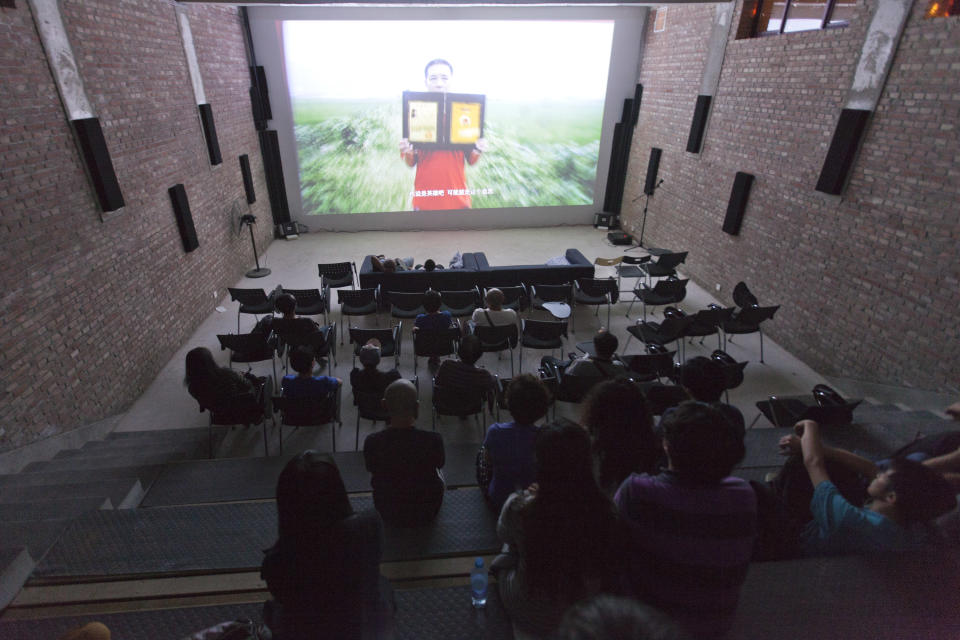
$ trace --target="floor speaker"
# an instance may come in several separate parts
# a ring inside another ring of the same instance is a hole
[[[199,245],[196,232],[185,189],[183,184],[176,184],[168,190],[185,252],[190,252],[196,249]]]
[[[747,203],[750,189],[754,180],[754,175],[742,172],[737,172],[729,201],[726,216],[722,228],[723,231],[732,235],[737,235],[739,231]]]
[[[124,206],[124,201],[112,162],[98,118],[92,117],[71,121],[80,150],[102,211],[107,212],[114,211]]]
[[[650,157],[648,163],[646,178],[644,189],[644,194],[648,195],[652,195],[656,188],[658,171],[662,150],[658,148],[651,148]]]

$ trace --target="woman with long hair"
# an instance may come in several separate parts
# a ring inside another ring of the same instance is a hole
[[[512,494],[503,507],[498,524],[498,536],[510,546],[510,552],[497,558],[491,567],[496,571],[501,599],[508,614],[516,625],[525,631],[539,635],[549,634],[558,624],[566,608],[581,599],[598,593],[616,591],[619,585],[618,565],[624,538],[614,504],[598,487],[593,475],[590,438],[580,426],[570,423],[546,425],[539,432],[535,443],[536,483],[525,491]]]
[[[634,472],[643,473],[652,472],[661,452],[660,442],[654,433],[652,418],[643,392],[637,384],[627,379],[619,379],[601,382],[592,388],[583,402],[582,424],[591,435],[599,485],[611,497],[624,479]]]
[[[375,512],[354,513],[337,467],[329,455],[308,450],[291,459],[280,474],[277,485],[278,538],[276,544],[266,551],[261,573],[274,599],[265,604],[265,621],[278,640],[298,640],[302,638],[372,639],[386,636],[392,615],[392,593],[388,584],[378,573],[381,554],[381,523]]]
[[[185,361],[185,376],[184,383],[187,387],[189,393],[205,408],[210,408],[233,396],[254,390],[253,382],[231,369],[217,365],[210,350],[204,347],[196,347],[187,353]]]

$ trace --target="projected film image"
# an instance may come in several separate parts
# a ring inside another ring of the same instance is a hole
[[[304,214],[330,214],[510,207],[592,205],[613,32],[613,21],[472,21],[283,21],[282,26],[285,65],[292,109]]]

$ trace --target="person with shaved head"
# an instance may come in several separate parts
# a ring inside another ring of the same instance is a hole
[[[371,482],[375,507],[387,524],[402,527],[420,526],[434,519],[442,503],[445,488],[441,469],[445,463],[444,442],[438,433],[416,429],[419,410],[418,389],[410,380],[402,379],[389,384],[384,392],[383,405],[391,418],[385,430],[369,434],[364,441],[364,456],[366,468],[372,475]]]

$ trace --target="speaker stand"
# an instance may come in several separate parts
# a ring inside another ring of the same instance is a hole
[[[245,275],[249,278],[261,278],[270,274],[272,270],[260,266],[256,246],[252,225],[253,224],[248,224],[252,244],[255,258],[256,268],[248,271]]]
[[[647,217],[649,198],[649,194],[646,194],[644,208],[642,213],[642,217],[641,232],[639,237],[637,246],[640,248],[645,248],[643,244],[643,240],[645,228],[645,224]]]

